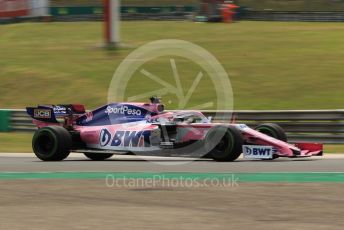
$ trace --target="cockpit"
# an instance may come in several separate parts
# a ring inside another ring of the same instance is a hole
[[[168,112],[160,114],[152,117],[147,121],[151,123],[168,124],[183,124],[204,123],[210,123],[210,120],[204,116],[201,112],[193,111],[184,111],[180,112]]]

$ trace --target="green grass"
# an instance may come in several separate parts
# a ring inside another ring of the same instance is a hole
[[[186,22],[136,21],[122,23],[122,40],[126,47],[113,51],[106,50],[98,47],[102,42],[102,22],[47,23],[27,23],[4,25],[0,26],[0,108],[22,108],[40,103],[84,103],[90,108],[106,103],[108,87],[114,72],[121,61],[134,49],[148,42],[160,39],[181,39],[190,41],[205,48],[219,60],[229,74],[234,93],[234,109],[339,109],[344,107],[343,99],[344,47],[344,24],[338,23],[253,22],[242,22],[229,25]],[[185,59],[175,57],[182,78],[184,93],[191,85],[200,67]],[[136,71],[127,88],[127,96],[135,95],[159,86]],[[173,82],[172,72],[166,57],[152,61],[144,66],[149,71],[169,82]],[[200,104],[209,98],[214,99],[216,96],[206,75],[205,80],[197,89],[190,101],[190,106]],[[172,101],[168,108],[172,109],[178,106],[172,95],[166,95],[165,101]]]
[[[1,152],[10,153],[21,153],[32,152],[31,142],[33,134],[34,133],[17,133],[13,132],[11,133],[0,133],[0,154]],[[328,153],[344,153],[344,145],[325,145],[324,150],[325,150],[325,154]]]
[[[325,145],[324,149],[325,154],[328,153],[344,153],[344,145]]]
[[[0,133],[0,153],[18,153],[32,152],[31,142],[33,134],[34,133]]]
[[[276,22],[242,22],[231,25],[223,24],[203,24],[188,22],[172,22],[141,21],[139,22],[122,22],[122,37],[125,47],[112,52],[98,47],[102,42],[102,22],[54,23],[28,23],[4,25],[0,26],[0,108],[20,108],[41,103],[85,103],[89,109],[107,102],[108,87],[114,72],[121,61],[134,49],[148,42],[160,39],[181,39],[193,42],[205,48],[215,56],[229,73],[234,93],[234,109],[342,109],[344,94],[342,88],[344,81],[343,75],[344,71],[344,24],[336,23],[298,23]],[[0,133],[0,152],[31,152],[31,134],[21,133]],[[199,69],[198,66],[183,58],[174,57],[182,78],[184,93],[189,89]],[[136,72],[127,86],[127,97],[148,91],[159,86]],[[162,58],[144,65],[144,68],[167,81],[173,83],[172,73],[168,58]],[[205,76],[190,101],[189,106],[200,104],[211,98],[216,98],[208,76]],[[165,101],[171,109],[178,107],[175,95],[165,95]],[[344,152],[343,145],[327,145],[324,152]]]

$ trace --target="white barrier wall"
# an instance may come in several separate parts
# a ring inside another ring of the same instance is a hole
[[[104,33],[105,41],[108,45],[115,45],[119,43],[120,41],[119,29],[120,15],[120,0],[104,0],[104,15],[105,29]]]
[[[50,14],[49,11],[49,0],[29,0],[30,7],[30,11],[29,15],[33,17],[35,17],[46,16]]]

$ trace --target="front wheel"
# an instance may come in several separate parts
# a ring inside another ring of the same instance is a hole
[[[66,159],[70,153],[70,150],[72,146],[72,138],[69,132],[65,128],[58,126],[48,126],[37,130],[33,137],[32,144],[33,150],[36,156],[40,159],[44,161],[60,161]]]
[[[217,161],[233,161],[237,159],[241,155],[242,151],[242,147],[244,140],[239,130],[231,126],[227,127],[223,126],[215,126],[209,130],[206,136],[205,141],[205,145],[209,153],[209,157]]]
[[[90,159],[96,161],[102,161],[107,159],[113,156],[113,154],[97,153],[84,153],[85,156]]]
[[[282,141],[287,142],[287,136],[283,128],[280,126],[276,124],[272,123],[264,123],[266,124],[262,124],[256,127],[255,130],[260,132],[264,134],[274,138]],[[262,159],[265,160],[273,160],[278,158],[278,156],[274,154],[272,159]]]
[[[274,138],[282,141],[287,142],[287,137],[285,132],[283,128],[280,126],[276,124],[272,123],[264,123],[266,124],[262,124],[256,127],[255,130],[267,135]]]

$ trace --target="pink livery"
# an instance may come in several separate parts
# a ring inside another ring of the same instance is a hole
[[[33,119],[38,128],[33,137],[32,143],[34,152],[39,159],[46,161],[56,161],[65,159],[72,152],[80,152],[92,160],[105,160],[115,154],[119,155],[128,154],[162,156],[197,157],[211,158],[217,161],[234,161],[242,154],[245,159],[264,159],[269,160],[284,157],[294,158],[299,157],[321,156],[323,152],[323,144],[313,143],[288,143],[284,130],[276,124],[270,123],[259,125],[253,129],[244,124],[226,123],[213,123],[199,111],[182,111],[166,112],[163,105],[158,98],[152,97],[150,103],[111,103],[86,113],[84,105],[41,105],[37,107],[28,107],[27,112]]]

